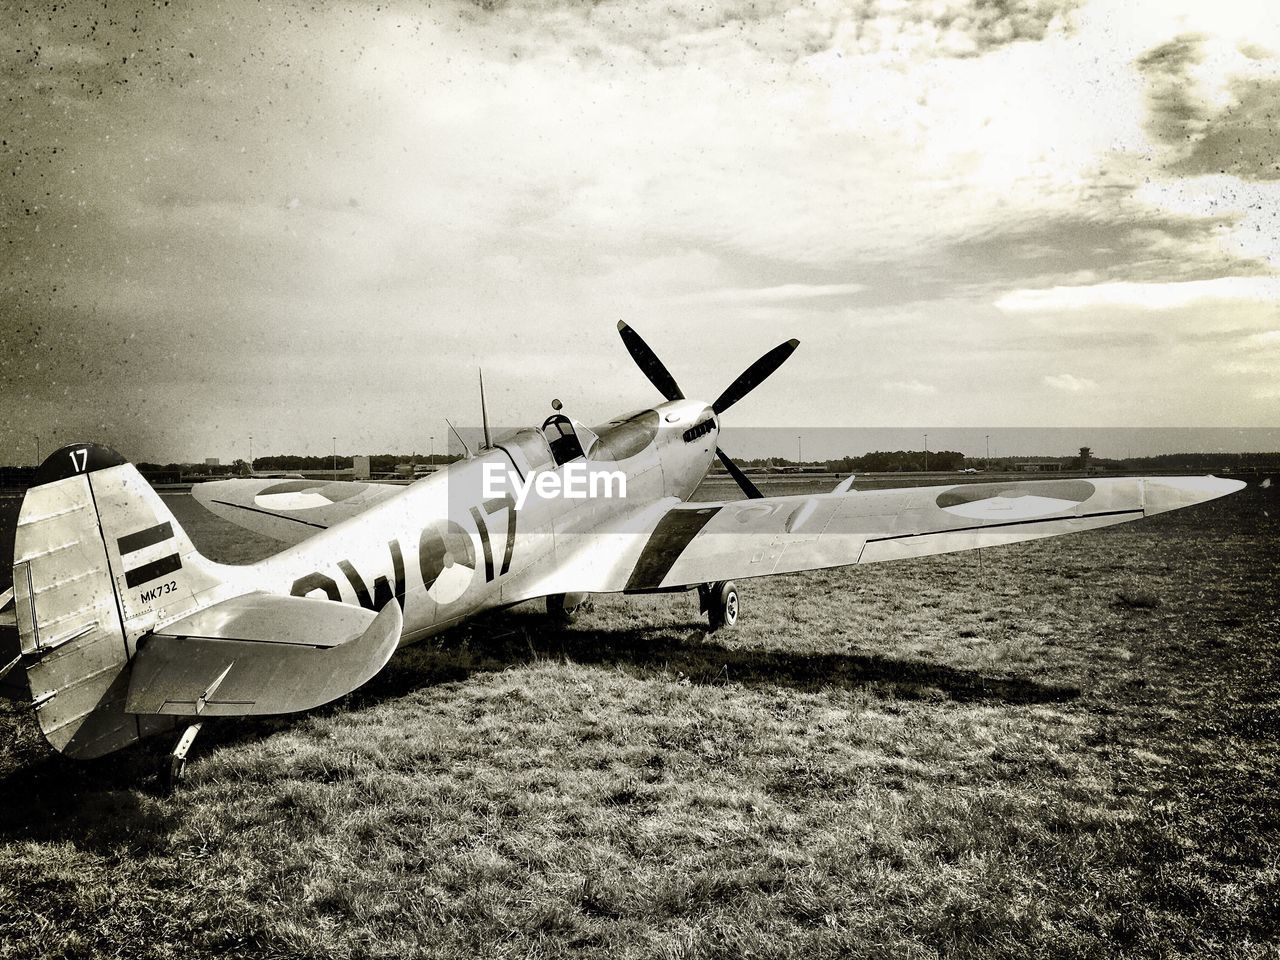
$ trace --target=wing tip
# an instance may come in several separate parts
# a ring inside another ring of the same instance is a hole
[[[1235,493],[1247,486],[1244,480],[1207,475],[1201,476],[1144,477],[1145,495],[1145,510],[1149,515],[1205,502]]]

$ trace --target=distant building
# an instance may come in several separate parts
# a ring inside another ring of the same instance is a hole
[[[210,457],[205,459],[204,464],[208,467],[216,467],[221,465],[220,458],[214,457]]]
[[[353,456],[353,478],[363,480],[370,479],[371,473],[370,456]]]
[[[1064,468],[1060,461],[1021,461],[1014,464],[1014,467],[1018,470],[1029,472],[1060,471]]]

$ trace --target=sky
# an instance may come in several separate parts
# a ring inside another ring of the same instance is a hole
[[[793,336],[802,343],[786,366],[725,416],[728,427],[795,428],[1277,428],[1280,414],[1280,5],[1226,0],[953,0],[506,2],[255,3],[26,5],[0,1],[0,181],[0,463],[24,463],[62,443],[94,439],[139,462],[245,457],[252,434],[254,454],[412,451],[444,446],[445,422],[477,424],[476,369],[483,366],[492,419],[508,425],[540,423],[554,398],[588,424],[659,399],[623,350],[615,324],[624,318],[659,352],[688,395],[712,398],[760,353]]]

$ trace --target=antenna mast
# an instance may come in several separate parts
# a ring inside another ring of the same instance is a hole
[[[459,432],[449,420],[445,418],[446,423],[465,451],[468,459],[472,458],[474,455],[466,441]]]
[[[478,368],[479,375],[480,397],[484,438],[484,447],[487,449],[492,446],[484,392],[483,375],[482,369]]]

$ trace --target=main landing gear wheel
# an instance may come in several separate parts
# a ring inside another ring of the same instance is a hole
[[[732,627],[736,625],[740,610],[739,594],[735,584],[731,581],[719,581],[699,586],[700,609],[708,614],[709,630],[715,631],[723,627]]]
[[[584,611],[587,597],[586,593],[573,593],[571,594],[557,594],[549,595],[546,599],[547,612],[551,619],[562,624],[567,624],[572,622],[580,612]]]

